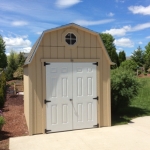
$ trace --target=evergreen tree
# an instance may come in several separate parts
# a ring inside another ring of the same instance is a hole
[[[10,56],[8,56],[8,66],[6,70],[6,74],[7,80],[12,80],[13,78],[13,74],[16,70],[18,66],[17,67],[16,53],[17,52],[11,51],[10,54]]]
[[[140,46],[136,49],[138,50],[134,50],[134,52],[132,54],[131,59],[136,62],[138,66],[143,66],[144,64],[144,53]]]
[[[5,43],[1,35],[0,36],[0,68],[6,68],[7,64],[7,58],[5,52]]]
[[[115,41],[114,37],[110,34],[106,33],[100,33],[100,36],[108,53],[110,57],[110,58],[112,61],[112,62],[116,63],[117,66],[119,66],[118,54],[117,54],[115,45],[114,44],[114,39]],[[116,68],[114,66],[111,68]]]
[[[25,61],[24,53],[22,52],[21,51],[18,55],[17,62],[18,67],[22,67]]]
[[[150,67],[150,41],[145,47],[145,54],[144,58],[145,60],[145,65],[147,71]]]
[[[118,57],[119,60],[120,65],[122,62],[126,60],[126,55],[124,51],[120,51],[122,52],[119,52],[119,57],[118,55],[119,59]]]

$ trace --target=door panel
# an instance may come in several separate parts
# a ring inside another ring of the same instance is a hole
[[[62,131],[68,130],[72,130],[72,102],[69,100],[72,99],[72,63],[50,63],[50,65],[46,65],[46,100],[52,101],[46,104],[46,112],[47,130],[51,130],[51,132]]]
[[[92,99],[95,98],[97,95],[96,76],[96,65],[93,65],[93,63],[73,63],[73,129],[91,128],[94,127],[92,126],[97,124],[97,100]]]

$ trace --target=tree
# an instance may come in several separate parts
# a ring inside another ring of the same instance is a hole
[[[145,56],[144,54],[145,64],[146,70],[150,68],[150,41],[145,47]]]
[[[120,51],[119,54],[118,58],[119,60],[120,65],[122,62],[126,60],[126,55],[124,51]]]
[[[18,67],[22,67],[25,61],[24,53],[20,52],[18,55],[17,62]]]
[[[124,68],[122,69],[127,70],[136,71],[137,69],[137,63],[134,61],[130,59],[128,60],[123,61],[120,65],[120,68]]]
[[[10,54],[10,56],[8,56],[8,66],[6,70],[6,74],[7,80],[12,80],[13,78],[13,74],[16,70],[18,66],[17,65],[17,56],[16,58],[17,54],[17,53],[13,51],[11,51]]]
[[[144,53],[140,46],[136,49],[138,50],[134,50],[134,52],[132,54],[131,59],[136,62],[138,66],[143,66],[144,64]]]
[[[7,64],[7,58],[5,52],[5,43],[1,35],[0,36],[0,68],[6,68]]]
[[[116,48],[114,44],[114,40],[115,40],[113,36],[111,34],[105,33],[100,33],[100,36],[108,53],[112,61],[116,63],[117,65],[118,66],[119,66],[118,55],[116,51]]]

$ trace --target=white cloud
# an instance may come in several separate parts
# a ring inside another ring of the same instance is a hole
[[[3,32],[3,30],[0,30],[0,32]]]
[[[24,21],[13,21],[12,24],[14,26],[21,26],[28,25],[28,22]]]
[[[123,28],[117,29],[112,29],[104,31],[103,33],[108,33],[114,36],[124,36],[128,30],[129,32],[131,28],[130,26],[124,26]]]
[[[141,6],[131,6],[127,8],[134,14],[139,14],[146,15],[150,15],[150,5],[146,7],[139,5]]]
[[[148,28],[150,28],[150,22],[142,24],[140,24],[136,25],[135,27],[131,28],[131,31],[137,31],[142,30]]]
[[[114,43],[116,46],[127,47],[133,47],[134,45],[134,43],[128,38],[121,38],[116,40],[115,39]]]
[[[57,0],[57,2],[55,3],[57,7],[61,8],[65,8],[70,7],[82,1],[80,0]]]
[[[29,51],[31,48],[31,44],[30,40],[27,39],[27,36],[18,37],[20,36],[16,37],[5,37],[7,36],[3,37],[4,41],[5,41],[7,53],[9,53],[10,50],[14,50],[19,52],[21,51],[24,52],[22,51],[26,52],[30,52]]]
[[[140,41],[138,44],[142,44],[144,43]]]
[[[78,20],[74,21],[75,23],[80,25],[83,26],[97,25],[102,24],[108,23],[114,21],[114,19],[104,19],[106,20],[92,21],[82,20]]]
[[[145,37],[148,39],[150,39],[150,36]]]
[[[116,2],[119,2],[124,3],[126,1],[124,0],[116,0]]]
[[[40,32],[36,32],[36,34],[41,35],[43,33],[39,31]]]
[[[114,13],[111,12],[107,15],[111,17],[114,16]]]
[[[114,36],[122,36],[126,35],[127,32],[133,32],[146,29],[149,28],[150,28],[150,22],[147,23],[139,24],[133,27],[129,26],[130,25],[126,26],[121,27],[123,28],[117,28],[119,29],[114,28],[109,30],[103,31],[103,33],[108,33]]]

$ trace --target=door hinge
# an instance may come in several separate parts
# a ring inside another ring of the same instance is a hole
[[[98,96],[92,99],[97,100],[99,99]]]
[[[51,132],[51,130],[49,130],[45,129],[45,133]]]
[[[93,125],[94,128],[98,128],[99,126],[99,124],[95,125]]]
[[[44,62],[44,66],[49,65],[50,65],[50,63]]]
[[[98,62],[94,63],[92,64],[98,66]]]
[[[45,105],[47,102],[51,102],[52,101],[44,100]]]

